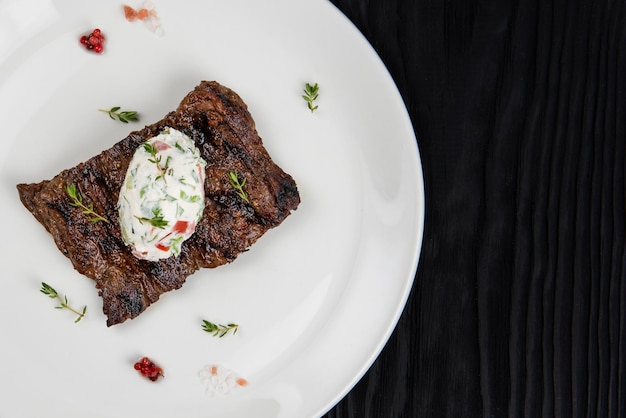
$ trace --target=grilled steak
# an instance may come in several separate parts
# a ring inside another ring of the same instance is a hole
[[[203,267],[212,268],[231,262],[269,229],[278,226],[301,202],[295,181],[272,161],[256,131],[255,124],[242,99],[233,91],[215,82],[203,81],[183,99],[176,111],[170,113],[161,120],[132,133],[109,149],[74,167],[63,171],[50,180],[17,186],[21,201],[52,236],[59,250],[68,257],[77,271],[93,279],[103,300],[103,309],[109,326],[137,317],[163,293],[181,287],[188,276]],[[192,139],[206,162],[205,209],[194,234],[184,242],[179,255],[155,262],[137,259],[121,237],[116,205],[129,163],[137,147],[148,139],[159,134],[167,126],[185,133]],[[74,183],[85,203],[109,221],[92,222],[79,208],[72,206],[65,187]],[[245,189],[249,197],[248,202],[241,198],[230,184],[228,174],[235,171],[246,180]]]

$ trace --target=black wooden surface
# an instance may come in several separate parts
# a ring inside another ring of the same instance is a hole
[[[386,64],[402,94],[414,124],[423,163],[426,197],[426,223],[420,265],[408,304],[395,331],[380,357],[355,389],[324,417],[626,417],[626,324],[625,235],[626,1],[619,0],[331,0],[366,36]]]

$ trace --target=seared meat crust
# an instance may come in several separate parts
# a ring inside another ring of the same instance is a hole
[[[272,161],[256,131],[255,124],[244,102],[235,92],[215,82],[203,81],[183,99],[176,111],[170,113],[161,120],[129,135],[102,153],[47,180],[37,183],[16,185],[21,201],[52,236],[59,250],[68,257],[77,271],[93,279],[103,300],[103,308],[108,327],[136,317],[164,293],[181,287],[188,276],[203,267],[213,268],[233,261],[269,229],[277,226],[299,205],[300,199],[295,181]],[[205,210],[193,236],[183,243],[180,256],[154,262],[137,259],[123,242],[119,227],[116,205],[127,168],[136,148],[146,140],[160,133],[166,127],[175,128],[192,138],[207,163],[205,187]],[[74,183],[88,205],[92,204],[95,211],[111,222],[93,222],[77,208],[72,206],[64,187]],[[230,184],[227,173],[237,171],[240,177],[245,177],[249,203],[240,198]]]

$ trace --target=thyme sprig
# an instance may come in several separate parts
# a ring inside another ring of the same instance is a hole
[[[59,301],[59,305],[54,308],[57,309],[66,309],[77,315],[77,317],[74,322],[76,323],[80,321],[86,314],[87,306],[84,306],[81,312],[78,311],[69,306],[69,304],[67,296],[61,297],[56,290],[46,283],[42,282],[40,292],[46,295],[52,299],[56,299]]]
[[[249,203],[248,193],[243,190],[243,189],[246,184],[246,180],[245,176],[240,182],[238,172],[237,171],[229,172],[228,175],[231,186],[237,191],[238,196],[244,200]]]
[[[212,334],[217,337],[221,338],[228,334],[232,330],[234,336],[238,330],[238,324],[230,323],[226,325],[216,324],[206,320],[203,320],[203,324],[202,327],[204,331]]]
[[[314,105],[314,102],[318,99],[319,93],[319,87],[317,82],[313,85],[306,83],[304,90],[304,95],[301,96],[307,103],[307,105],[311,113],[318,109],[318,105]]]
[[[118,120],[123,123],[127,123],[130,121],[138,121],[138,111],[124,111],[118,112],[122,107],[116,106],[108,110],[102,109],[97,109],[100,111],[108,114],[111,119]]]
[[[82,209],[83,214],[91,216],[89,221],[94,222],[103,221],[110,224],[109,220],[95,212],[93,207],[93,203],[90,203],[88,207],[83,201],[83,198],[81,194],[78,190],[75,184],[66,185],[65,190],[68,196],[72,199],[71,206],[78,207]]]
[[[162,214],[162,210],[160,207],[156,207],[152,212],[154,216],[152,218],[140,217],[136,216],[134,217],[142,223],[147,222],[157,228],[164,229],[170,223],[166,220],[165,220]]]
[[[167,157],[165,167],[161,167],[162,156],[158,155],[158,150],[155,145],[146,142],[142,145],[145,151],[150,154],[151,158],[148,159],[148,161],[156,165],[157,169],[160,174],[154,180],[163,179],[165,182],[165,174],[168,172],[170,160],[170,157]]]

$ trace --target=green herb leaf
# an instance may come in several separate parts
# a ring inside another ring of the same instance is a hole
[[[202,199],[201,195],[190,195],[186,193],[185,192],[185,191],[181,189],[179,196],[181,200],[191,203],[197,203],[201,201]]]
[[[118,112],[122,107],[116,106],[108,110],[102,109],[97,109],[100,111],[108,114],[110,118],[115,120],[116,118],[123,123],[127,123],[130,121],[138,121],[138,111],[126,111]]]
[[[82,213],[86,215],[90,215],[90,221],[93,222],[103,221],[109,224],[109,220],[95,212],[93,208],[93,204],[86,206],[83,202],[83,198],[77,188],[73,183],[65,187],[66,194],[73,200],[70,203],[71,206],[78,207],[82,209]]]
[[[304,90],[304,95],[301,96],[307,103],[307,105],[311,113],[318,109],[318,105],[314,105],[314,102],[318,99],[319,93],[319,87],[317,82],[313,85],[306,83]]]
[[[244,200],[249,203],[248,193],[244,191],[243,188],[246,184],[246,180],[245,176],[241,182],[240,180],[237,171],[229,172],[228,176],[231,185],[237,192],[238,196]]]
[[[41,282],[42,288],[41,286],[40,292],[46,295],[50,298],[55,299],[59,301],[59,305],[54,308],[57,309],[66,309],[72,312],[77,315],[77,317],[74,322],[76,323],[80,321],[85,315],[87,310],[87,306],[83,306],[82,312],[77,311],[69,306],[69,304],[67,296],[61,297],[56,290],[45,282]]]
[[[202,327],[204,331],[212,334],[217,337],[222,338],[232,330],[234,335],[236,334],[238,329],[238,324],[230,323],[226,325],[216,324],[206,320],[203,320],[203,324]]]

